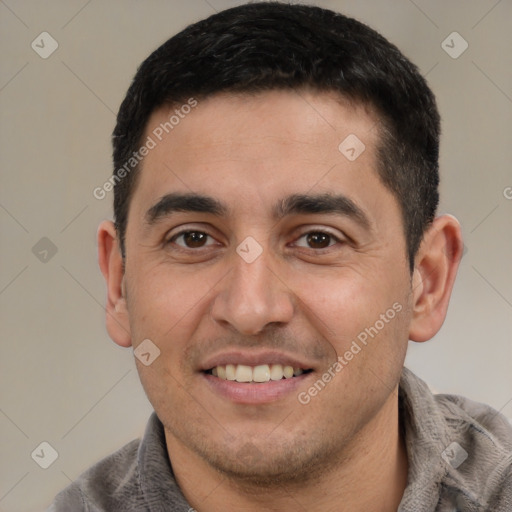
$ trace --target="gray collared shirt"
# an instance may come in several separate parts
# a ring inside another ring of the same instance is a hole
[[[512,512],[512,427],[505,417],[488,406],[455,395],[433,395],[425,383],[404,367],[401,379],[399,398],[402,429],[405,435],[409,464],[408,482],[398,512]],[[154,413],[148,423],[143,439],[132,442],[93,466],[56,497],[48,512],[189,512],[191,508],[177,485],[166,449],[163,426]]]

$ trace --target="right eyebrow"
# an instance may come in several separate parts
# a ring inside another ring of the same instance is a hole
[[[217,200],[209,196],[193,193],[171,193],[163,196],[158,202],[148,209],[145,215],[146,224],[150,226],[156,223],[161,219],[175,212],[192,212],[209,213],[217,216],[226,215],[228,210],[226,206]]]

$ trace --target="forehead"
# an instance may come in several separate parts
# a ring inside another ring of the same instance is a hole
[[[362,199],[373,201],[370,197],[375,190],[383,187],[377,175],[376,146],[378,142],[378,117],[364,105],[351,103],[333,93],[316,93],[304,91],[271,91],[257,94],[220,94],[197,102],[192,108],[181,105],[160,108],[152,114],[147,124],[144,140],[153,140],[153,147],[144,158],[134,198],[135,202],[149,206],[162,196],[171,192],[197,192],[218,197],[224,202],[237,202],[240,207],[254,208],[256,199],[261,206],[268,200],[269,208],[273,199],[294,193],[358,192]]]

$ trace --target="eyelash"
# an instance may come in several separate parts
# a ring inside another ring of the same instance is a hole
[[[299,239],[300,240],[309,235],[316,234],[326,235],[330,238],[330,242],[334,242],[335,243],[330,243],[327,247],[323,248],[316,249],[311,247],[305,246],[300,246],[294,245],[300,247],[304,249],[310,249],[316,251],[314,252],[319,252],[323,250],[326,250],[333,246],[344,242],[334,234],[327,230],[323,229],[314,229],[306,232],[302,234],[298,237],[294,243],[295,245]]]
[[[310,247],[308,248],[317,252],[327,249],[331,247],[336,244],[343,243],[345,242],[329,231],[322,229],[313,229],[303,233],[297,238],[295,242],[309,235],[314,234],[320,234],[327,235],[335,244],[329,244],[326,248],[315,249]],[[187,229],[174,234],[172,237],[165,241],[165,245],[169,245],[176,242],[178,238],[190,233],[200,234],[204,234],[209,238],[215,240],[213,236],[204,231],[191,229]],[[195,249],[188,247],[184,245],[177,244],[178,250],[189,251],[195,251]],[[306,249],[309,247],[302,246],[296,246],[301,248]],[[202,249],[207,246],[203,246],[198,248],[198,250]],[[215,244],[209,244],[208,246],[214,245]]]
[[[168,245],[172,243],[175,243],[176,239],[190,233],[201,234],[203,234],[212,239],[214,239],[215,238],[207,233],[207,232],[199,230],[187,229],[174,234],[172,237],[165,241],[165,245]],[[193,248],[185,247],[187,246],[183,245],[176,244],[180,249],[185,250],[193,250]]]

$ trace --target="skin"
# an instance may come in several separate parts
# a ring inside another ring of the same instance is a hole
[[[199,512],[229,510],[396,511],[407,482],[407,455],[399,429],[397,389],[408,340],[427,341],[443,324],[462,249],[460,226],[452,216],[439,216],[425,234],[410,275],[399,204],[377,175],[378,118],[371,109],[326,93],[272,91],[254,95],[218,95],[204,100],[145,157],[130,207],[126,236],[125,272],[113,223],[104,221],[98,231],[99,263],[107,283],[107,329],[118,345],[135,347],[148,338],[160,349],[160,356],[148,367],[136,361],[142,384],[165,429],[168,452],[180,487],[191,505]],[[314,371],[298,379],[294,389],[264,403],[239,403],[217,391],[202,371],[207,359],[232,350],[248,355],[267,349],[292,354]],[[275,205],[291,194],[335,194],[347,196],[367,217],[367,227],[346,214],[301,212],[275,218]],[[150,224],[146,212],[168,193],[194,193],[212,197],[227,207],[222,215],[199,212],[175,212]],[[403,307],[305,406],[296,397],[306,391],[350,348],[352,341],[396,303]],[[337,147],[350,134],[356,134],[367,148],[355,161],[349,161]],[[235,248],[250,235],[263,251],[251,264],[240,257]],[[209,234],[198,246],[186,247],[191,238],[175,237],[181,229]],[[148,124],[146,136],[174,110],[167,107],[154,112]],[[307,237],[319,231],[329,233],[332,237]]]

